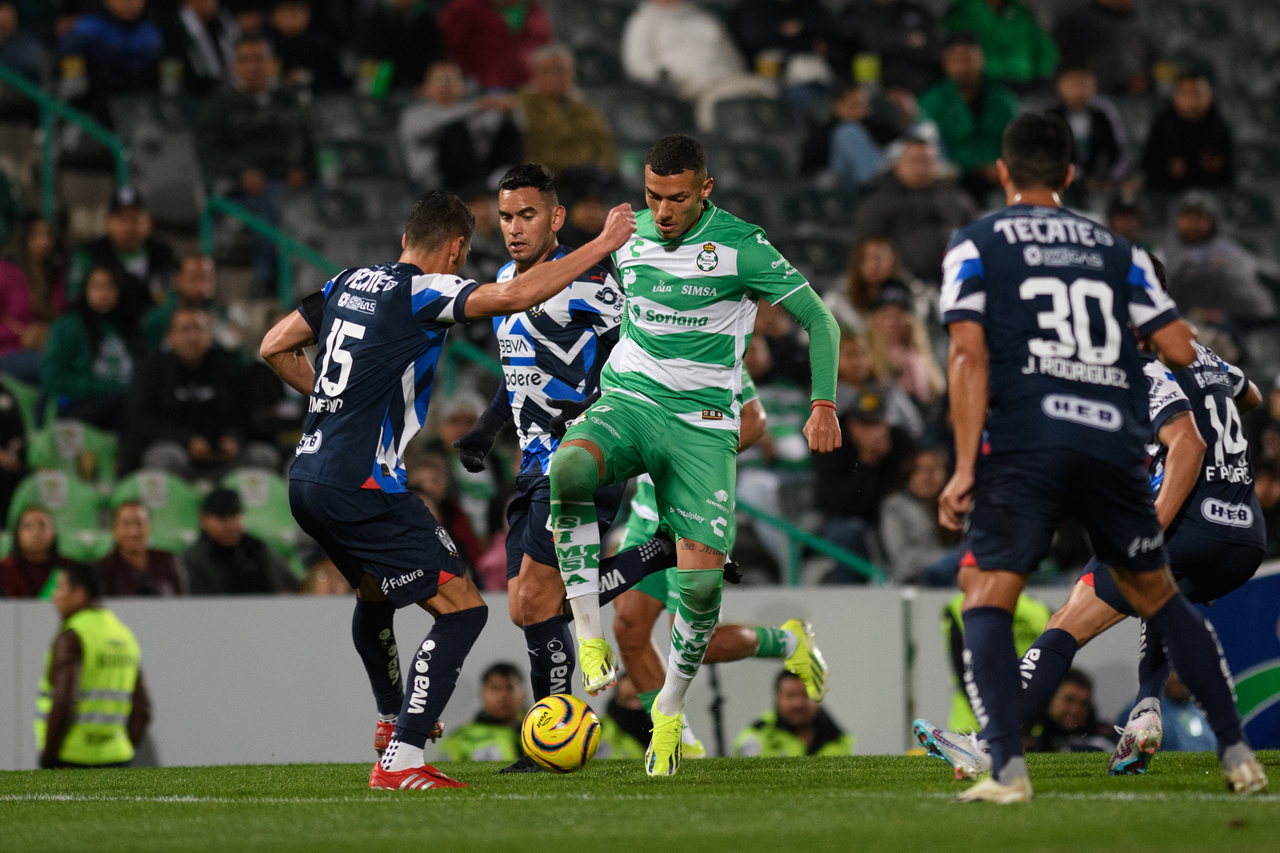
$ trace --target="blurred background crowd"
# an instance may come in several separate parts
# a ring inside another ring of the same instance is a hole
[[[224,217],[202,249],[197,230],[208,197],[225,196],[341,267],[394,260],[405,215],[423,190],[455,190],[478,216],[467,276],[490,282],[506,259],[496,211],[496,179],[510,164],[539,161],[555,172],[568,216],[560,241],[575,246],[597,234],[612,203],[642,205],[643,153],[662,133],[692,132],[708,147],[715,205],[766,228],[772,242],[812,281],[842,326],[838,401],[845,446],[815,467],[799,432],[808,407],[807,342],[786,313],[762,304],[746,363],[769,417],[768,436],[740,459],[739,499],[879,565],[894,583],[953,585],[959,543],[936,524],[936,502],[952,461],[938,297],[941,258],[953,230],[1004,204],[993,174],[1003,128],[1021,109],[1055,109],[1072,127],[1078,178],[1066,201],[1164,258],[1172,294],[1208,344],[1270,392],[1270,403],[1245,420],[1275,553],[1280,552],[1280,269],[1274,208],[1280,200],[1280,6],[1263,0],[393,0],[0,0],[0,64],[92,117],[121,139],[131,154],[129,184],[117,187],[111,151],[72,121],[42,129],[34,102],[0,84],[0,356],[0,592],[9,597],[48,594],[53,570],[68,560],[100,562],[108,594],[346,593],[343,579],[292,523],[285,480],[306,405],[257,358],[257,341],[281,308],[322,285],[326,274],[303,264],[282,283],[279,245]],[[510,433],[487,472],[467,474],[451,443],[472,427],[498,382],[484,358],[497,352],[487,324],[457,329],[434,395],[431,417],[410,453],[409,483],[450,531],[483,589],[504,589],[504,512],[519,455]],[[794,553],[785,527],[742,515],[736,555],[748,583],[786,582]],[[1084,531],[1064,525],[1035,581],[1065,584],[1090,555]],[[803,584],[865,582],[865,576],[806,549],[797,576]],[[41,157],[56,157],[56,214],[42,204]]]

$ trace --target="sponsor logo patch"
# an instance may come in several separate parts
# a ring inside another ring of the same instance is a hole
[[[449,551],[452,556],[458,556],[458,551],[456,546],[450,535],[442,526],[438,526],[436,532],[437,537],[443,546]]]
[[[702,411],[702,420],[723,420],[724,416],[723,412],[716,410],[703,410]]]
[[[1242,504],[1230,504],[1217,499],[1207,498],[1201,503],[1201,513],[1206,520],[1213,523],[1231,527],[1250,528],[1253,523],[1253,515],[1250,507]]]
[[[322,440],[322,432],[317,429],[314,433],[304,434],[301,439],[296,450],[296,455],[317,453],[320,448]]]
[[[1047,417],[1109,432],[1117,432],[1123,426],[1123,416],[1118,408],[1108,403],[1090,400],[1070,395],[1055,394],[1046,396],[1042,401],[1042,410]]]
[[[367,314],[375,314],[378,303],[374,300],[365,298],[348,293],[343,293],[339,298],[336,305],[341,308],[345,308]]]

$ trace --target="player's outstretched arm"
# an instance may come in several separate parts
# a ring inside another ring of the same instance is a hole
[[[260,347],[260,354],[267,363],[286,383],[305,396],[311,395],[315,380],[314,367],[303,352],[303,348],[315,343],[315,333],[303,317],[296,310],[279,321],[269,330]]]
[[[538,264],[529,271],[517,275],[507,282],[486,284],[476,289],[467,297],[464,310],[468,320],[504,315],[526,310],[547,300],[566,287],[588,270],[622,247],[635,231],[635,216],[629,204],[622,204],[610,211],[603,230],[599,236],[559,260]]]
[[[939,523],[949,530],[960,530],[966,513],[971,509],[977,458],[988,406],[989,354],[982,325],[975,321],[954,321],[948,326],[951,339],[948,363],[948,383],[950,390],[950,407],[955,435],[956,470],[939,498]]]
[[[1149,340],[1163,362],[1174,370],[1186,367],[1195,362],[1197,355],[1193,343],[1195,336],[1194,329],[1183,320],[1179,319],[1162,327],[1150,335]]]
[[[1247,383],[1247,389],[1244,394],[1237,398],[1236,402],[1239,414],[1243,415],[1256,409],[1262,402],[1262,395],[1258,388],[1252,381]]]
[[[1166,529],[1176,516],[1197,482],[1200,474],[1206,445],[1190,412],[1184,411],[1170,417],[1158,431],[1158,439],[1168,450],[1165,462],[1163,481],[1155,502],[1157,518],[1162,529]]]
[[[810,286],[803,286],[778,303],[794,317],[808,333],[811,370],[811,414],[803,430],[812,452],[829,452],[841,446],[842,439],[834,402],[836,385],[839,342],[839,328],[829,310]]]

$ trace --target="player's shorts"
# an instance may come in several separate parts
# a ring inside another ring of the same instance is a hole
[[[605,393],[566,433],[562,441],[588,440],[601,450],[605,463],[604,483],[620,483],[647,471],[654,481],[660,525],[675,538],[686,538],[725,553],[731,552],[735,530],[732,523],[736,477],[737,431],[699,428],[678,419],[656,405],[617,391]]]
[[[1245,584],[1254,576],[1265,556],[1265,549],[1251,544],[1230,543],[1179,531],[1167,543],[1172,573],[1181,592],[1193,603],[1209,604]],[[1132,616],[1136,613],[1126,600],[1105,564],[1094,558],[1088,565],[1080,581],[1093,587],[1098,598],[1119,612]]]
[[[678,569],[673,567],[665,570],[651,573],[633,587],[633,591],[640,592],[661,602],[668,613],[675,615],[679,602]]]
[[[983,570],[1003,570],[1026,574],[1034,571],[1047,553],[1055,530],[1065,517],[1075,517],[1086,526],[1097,557],[1108,565],[1139,572],[1158,570],[1169,563],[1146,474],[1140,463],[1128,467],[1110,464],[1074,450],[1054,449],[1007,453],[978,459],[974,505],[965,537],[965,547],[973,555],[964,564],[975,564]]]
[[[440,584],[467,571],[451,538],[415,493],[390,493],[372,489],[345,490],[302,480],[291,480],[289,489],[291,512],[304,533],[316,540],[353,588],[358,588],[365,573],[372,577],[389,600],[399,608],[434,597]]]
[[[506,542],[507,574],[508,581],[518,576],[523,559],[526,554],[539,563],[551,566],[558,565],[549,525],[550,509],[550,482],[548,476],[541,474],[526,474],[517,477],[515,494],[507,508],[508,534]],[[610,528],[622,503],[626,485],[623,483],[598,487],[594,495],[601,538],[603,538]]]

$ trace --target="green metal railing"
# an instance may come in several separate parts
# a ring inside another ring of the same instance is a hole
[[[130,154],[127,147],[121,139],[90,116],[62,101],[25,77],[11,67],[0,62],[0,81],[38,104],[42,134],[41,147],[41,195],[43,216],[51,220],[57,213],[56,164],[57,120],[61,119],[77,126],[89,136],[109,149],[114,159],[117,186],[128,185],[130,177]]]
[[[273,242],[277,249],[277,279],[278,295],[282,309],[288,310],[293,305],[293,265],[295,259],[311,264],[330,276],[342,271],[340,266],[232,200],[221,196],[208,196],[202,213],[199,228],[201,251],[211,256],[215,249],[213,227],[215,218],[220,215],[234,219],[253,232]]]

